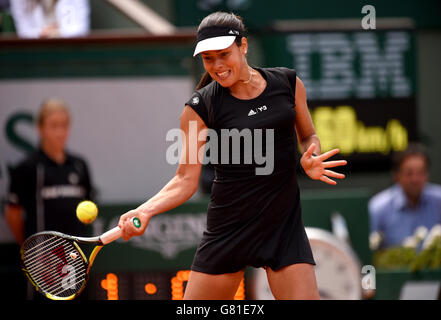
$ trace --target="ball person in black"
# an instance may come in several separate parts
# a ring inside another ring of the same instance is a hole
[[[184,299],[232,299],[247,266],[266,268],[270,287],[276,299],[319,299],[314,270],[315,263],[301,217],[300,196],[296,175],[296,153],[298,140],[302,154],[300,162],[308,177],[333,185],[337,183],[330,178],[344,178],[343,174],[336,173],[328,168],[346,165],[346,160],[325,161],[337,153],[338,149],[321,154],[319,139],[316,135],[306,102],[305,88],[293,69],[281,68],[251,68],[247,62],[247,40],[244,36],[244,25],[239,17],[231,13],[216,12],[204,18],[199,27],[194,55],[201,54],[206,72],[191,99],[187,102],[181,117],[180,123],[184,138],[180,164],[174,177],[160,192],[138,207],[121,216],[119,225],[123,230],[124,240],[143,233],[151,217],[180,205],[190,198],[197,189],[202,160],[192,161],[199,150],[203,149],[206,137],[211,141],[219,141],[210,145],[210,156],[217,145],[217,157],[211,156],[215,173],[207,215],[207,226],[195,256]],[[143,226],[139,231],[129,221],[134,216],[140,217]],[[227,138],[237,141],[242,140],[238,149],[234,144],[224,148]],[[233,132],[238,132],[245,139],[235,139]],[[234,149],[243,152],[238,162]],[[263,153],[267,156],[265,162],[261,162]],[[250,154],[254,156],[253,161],[247,161]],[[252,140],[244,137],[251,132]],[[250,153],[249,144],[253,147]]]
[[[32,234],[46,230],[50,230],[77,235],[86,235],[88,229],[77,219],[75,210],[78,203],[83,200],[91,198],[92,189],[88,166],[83,159],[66,151],[66,145],[70,129],[70,114],[65,102],[59,99],[49,98],[42,103],[37,119],[37,126],[40,139],[39,149],[32,153],[12,169],[11,174],[8,201],[6,212],[6,219],[19,244]]]

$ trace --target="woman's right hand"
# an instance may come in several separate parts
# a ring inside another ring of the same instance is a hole
[[[143,212],[138,208],[137,209],[131,210],[121,216],[118,225],[122,231],[122,238],[126,241],[135,236],[139,236],[144,233],[148,225],[150,218],[148,215]],[[140,226],[136,227],[133,221],[134,218],[138,218],[140,222]]]

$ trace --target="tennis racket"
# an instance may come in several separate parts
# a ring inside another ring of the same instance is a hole
[[[39,292],[48,298],[54,300],[71,300],[78,296],[84,289],[88,280],[90,270],[97,255],[104,245],[114,241],[122,236],[122,231],[118,226],[96,237],[77,237],[64,234],[59,232],[49,231],[40,232],[28,237],[21,247],[20,254],[21,258],[22,268],[26,275]],[[88,260],[78,244],[96,244]],[[135,227],[139,228],[141,224],[140,220],[136,217],[131,220]]]

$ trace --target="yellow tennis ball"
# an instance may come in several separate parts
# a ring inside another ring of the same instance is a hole
[[[96,205],[96,204],[91,201],[83,201],[78,204],[78,205],[76,209],[76,213],[77,217],[81,222],[85,224],[89,224],[93,222],[96,218],[98,214],[98,209]]]

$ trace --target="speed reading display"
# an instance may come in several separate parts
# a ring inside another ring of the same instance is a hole
[[[363,171],[376,171],[390,170],[390,155],[394,152],[402,151],[406,149],[410,141],[415,141],[417,137],[416,114],[415,102],[413,98],[395,99],[381,99],[313,101],[308,103],[316,131],[320,139],[323,151],[340,148],[340,157],[348,160],[348,170]]]
[[[318,106],[312,113],[312,117],[317,128],[317,131],[321,138],[321,145],[326,150],[335,148],[339,148],[341,154],[345,155],[369,153],[376,153],[387,154],[391,151],[402,151],[407,147],[408,135],[408,130],[403,125],[399,119],[392,118],[387,120],[385,127],[377,126],[368,127],[361,121],[357,119],[357,115],[355,109],[347,104],[333,108],[328,106]]]

